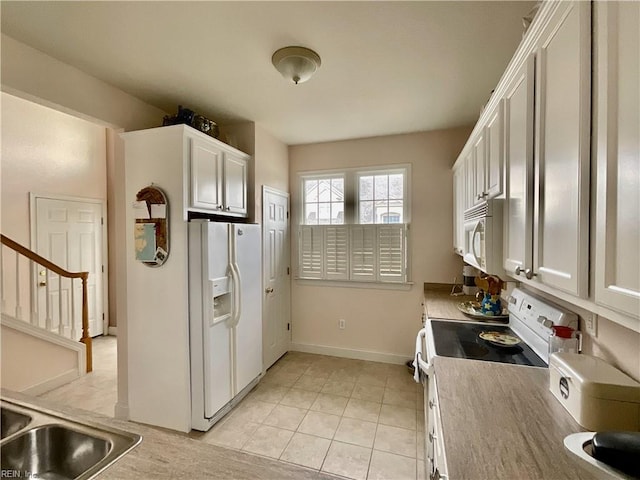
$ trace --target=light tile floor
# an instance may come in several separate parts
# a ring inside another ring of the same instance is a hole
[[[206,442],[264,456],[357,480],[374,479],[394,480],[423,478],[424,424],[422,389],[415,382],[405,366],[394,365],[293,352],[289,352],[270,369],[257,387],[231,412],[207,433],[192,432],[191,436]]]
[[[117,341],[115,336],[101,336],[93,339],[92,345],[93,357],[93,371],[74,381],[43,394],[39,397],[70,406],[96,412],[110,417],[114,417],[114,410],[117,399]]]
[[[190,437],[209,443],[267,457],[356,480],[395,480],[424,478],[424,423],[422,391],[404,366],[293,352],[289,352],[270,368],[258,386],[233,410],[207,433],[191,432]],[[112,416],[117,398],[117,376],[116,336],[94,338],[94,371],[75,381],[40,396],[66,405]]]

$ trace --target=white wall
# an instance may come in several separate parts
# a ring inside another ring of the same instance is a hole
[[[315,346],[338,348],[344,354],[355,351],[384,355],[374,357],[398,362],[412,357],[416,332],[420,328],[424,282],[452,282],[455,275],[460,279],[462,262],[452,251],[452,165],[468,137],[471,128],[464,128],[289,147],[291,203],[292,218],[299,216],[300,189],[298,174],[302,171],[411,163],[411,262],[413,286],[410,291],[405,291],[308,285],[294,280],[292,284],[292,341],[295,348],[309,349]],[[292,221],[292,265],[297,260],[297,242]],[[346,319],[346,329],[338,329],[338,319]]]
[[[249,222],[262,223],[262,186],[265,185],[285,192],[289,192],[289,161],[288,146],[276,138],[263,128],[253,122],[244,122],[244,123],[222,126],[220,140],[230,144],[252,156],[250,164],[248,179],[248,204]]]
[[[2,81],[2,91],[26,99],[116,130],[137,130],[160,125],[165,112],[43,53],[2,34],[0,40]],[[108,181],[112,183],[108,191],[109,252],[110,256],[110,295],[117,308],[111,308],[111,314],[115,312],[118,320],[118,369],[118,401],[117,414],[127,417],[127,397],[128,393],[126,347],[127,338],[126,323],[126,268],[124,247],[125,241],[125,210],[123,149],[121,140],[111,132],[107,136],[110,167]]]
[[[256,161],[255,168],[255,190],[254,194],[255,208],[255,218],[258,223],[262,223],[262,186],[268,186],[284,192],[289,192],[289,161],[288,146],[274,137],[260,126],[256,125],[255,132],[255,139],[256,143],[255,154]]]
[[[30,216],[29,193],[52,194],[106,200],[106,171],[105,128],[78,118],[33,103],[5,93],[0,93],[0,109],[2,117],[1,142],[2,166],[1,191],[1,229],[3,234],[25,246],[30,248]],[[15,268],[4,268],[3,275],[7,312],[12,312],[15,305]],[[22,294],[21,305],[27,315],[29,302],[29,289],[28,278],[23,275],[20,290]],[[7,249],[3,250],[4,266],[13,266],[14,254]]]
[[[39,389],[42,394],[46,389],[42,390],[43,385],[50,384],[52,380],[68,377],[68,381],[79,376],[79,368],[83,368],[78,362],[78,354],[62,346],[54,344],[6,326],[2,324],[1,331],[1,368],[2,388],[18,391],[24,391],[30,389]]]

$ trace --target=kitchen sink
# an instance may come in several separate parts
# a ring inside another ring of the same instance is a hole
[[[11,476],[18,478],[72,479],[83,480],[92,478],[126,454],[141,442],[141,436],[110,427],[77,420],[59,413],[26,404],[2,399],[2,440],[0,440],[0,467],[3,472],[11,472]]]
[[[19,413],[4,407],[0,407],[0,439],[3,439],[25,428],[30,423],[32,419],[30,416]]]

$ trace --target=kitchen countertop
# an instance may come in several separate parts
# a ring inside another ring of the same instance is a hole
[[[198,441],[181,434],[162,430],[141,424],[110,418],[103,415],[62,405],[54,402],[2,389],[2,398],[9,400],[17,400],[37,407],[41,407],[64,414],[71,420],[83,421],[105,425],[141,435],[143,438],[141,443],[98,476],[101,479],[135,480],[152,478],[156,479],[161,478],[167,479],[182,478],[196,479],[203,478],[211,479],[318,480],[336,480],[336,477],[305,468],[208,444],[202,441]]]
[[[471,295],[464,295],[452,296],[451,293],[453,285],[449,284],[424,283],[424,293],[426,312],[429,318],[439,318],[460,320],[467,321],[475,321],[464,315],[457,307],[457,304],[467,301],[475,301],[475,297]],[[457,286],[455,291],[459,291],[461,287]]]
[[[578,479],[585,480],[598,478],[565,449],[563,441],[567,435],[585,430],[579,425],[549,391],[549,369],[437,356],[433,362],[437,386],[449,478],[463,480],[506,479]],[[463,301],[474,300],[473,296],[450,296],[452,284],[424,284],[424,291],[426,312],[429,317],[470,321],[474,321],[460,312],[456,305]]]
[[[563,441],[568,434],[584,431],[548,390],[548,369],[436,356],[434,363],[449,478],[462,480],[501,479],[576,479],[585,480],[597,478],[565,449]]]

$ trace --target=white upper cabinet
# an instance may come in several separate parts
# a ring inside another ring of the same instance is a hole
[[[595,249],[595,302],[638,319],[640,315],[640,2],[595,2],[595,60],[594,131],[597,141],[594,153],[597,170]]]
[[[232,216],[247,216],[247,172],[249,156],[215,140],[194,135],[189,132],[190,156],[190,199],[189,210]]]
[[[535,116],[536,120],[535,141],[534,218],[533,273],[537,281],[579,297],[588,297],[589,229],[590,120],[591,74],[591,6],[589,2],[559,2],[542,34],[536,53]]]
[[[525,269],[532,267],[533,221],[533,179],[534,85],[534,56],[529,56],[515,73],[507,87],[504,98],[505,156],[506,173],[505,178],[505,197],[503,213],[504,225],[503,258],[505,271],[516,275],[520,274],[524,275]]]
[[[221,210],[223,202],[222,178],[223,166],[223,151],[219,147],[199,138],[190,138],[191,156],[191,206],[193,207],[211,210]]]
[[[234,152],[226,152],[224,162],[224,187],[225,210],[231,213],[245,215],[247,214],[247,157]]]
[[[123,133],[126,162],[133,167],[145,168],[149,184],[159,177],[156,170],[161,170],[171,179],[171,184],[157,185],[164,189],[171,202],[171,209],[187,221],[190,212],[220,215],[231,217],[246,217],[248,213],[247,207],[248,189],[248,168],[250,156],[205,134],[185,125],[173,125]]]
[[[484,192],[488,200],[502,194],[503,190],[504,154],[503,102],[500,101],[489,116],[485,129],[486,153],[486,167]]]
[[[486,149],[484,131],[481,131],[476,140],[473,144],[472,157],[473,170],[471,183],[472,189],[471,206],[476,205],[484,201],[487,195],[485,191],[486,165]]]
[[[454,217],[454,230],[453,234],[454,244],[454,252],[460,255],[464,255],[464,230],[463,226],[464,218],[463,218],[465,207],[465,163],[461,160],[456,162],[453,169],[454,195],[453,199]]]

